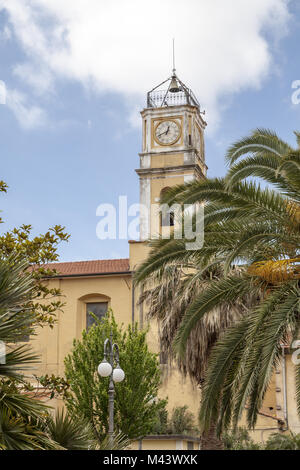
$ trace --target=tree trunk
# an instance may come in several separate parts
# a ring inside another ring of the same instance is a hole
[[[212,425],[208,431],[202,434],[201,439],[201,450],[223,450],[223,444],[222,440],[218,438],[216,434],[215,425]]]

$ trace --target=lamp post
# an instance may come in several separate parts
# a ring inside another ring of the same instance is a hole
[[[109,337],[111,338],[107,338],[104,343],[104,357],[102,361],[98,367],[98,374],[102,377],[106,377],[110,376],[109,389],[108,394],[109,428],[109,445],[111,449],[113,446],[114,422],[114,392],[115,394],[114,382],[122,382],[125,377],[124,371],[120,368],[119,361],[119,348],[117,344],[113,342],[112,336],[112,330]],[[116,364],[116,367],[113,366]]]

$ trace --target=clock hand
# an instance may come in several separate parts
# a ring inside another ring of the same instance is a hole
[[[157,135],[157,137],[161,137],[160,136],[167,133],[167,131],[162,132],[161,134]]]
[[[157,137],[159,137],[164,134],[168,134],[169,130],[169,125],[167,131],[165,131],[158,135]]]

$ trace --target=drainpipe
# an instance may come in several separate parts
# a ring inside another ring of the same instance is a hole
[[[283,392],[283,411],[286,427],[287,428],[282,430],[284,431],[288,430],[289,426],[288,425],[288,418],[287,399],[287,389],[286,372],[286,368],[285,349],[283,345],[282,346],[282,372]]]
[[[134,326],[135,320],[135,294],[134,277],[134,271],[132,271],[132,326]]]

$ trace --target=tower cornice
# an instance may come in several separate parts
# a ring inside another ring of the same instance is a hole
[[[167,175],[180,172],[185,173],[190,170],[190,171],[194,171],[200,178],[205,178],[205,176],[202,171],[198,164],[190,164],[188,165],[182,165],[172,166],[160,168],[148,168],[142,169],[140,168],[135,170],[138,175],[141,176],[148,176]]]
[[[203,129],[207,126],[207,122],[203,119],[202,114],[198,106],[189,105],[184,103],[183,105],[169,106],[171,107],[144,108],[140,113],[143,119],[148,116],[165,117],[166,115],[171,116],[178,114],[191,113],[196,114],[200,122]]]

